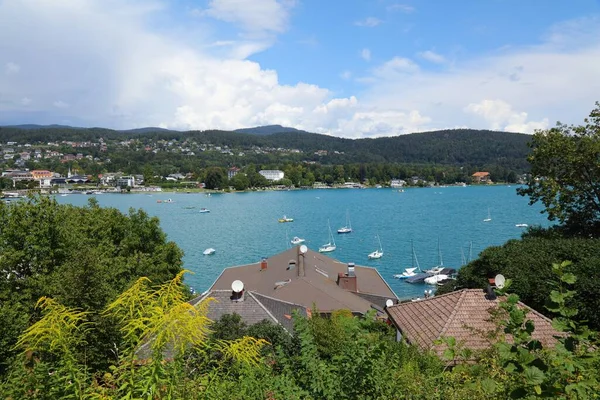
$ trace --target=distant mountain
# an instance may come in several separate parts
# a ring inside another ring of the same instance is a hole
[[[144,128],[139,128],[124,130],[119,130],[119,132],[135,134],[143,134],[151,132],[178,132],[178,131],[170,129],[163,128],[157,127],[142,127]]]
[[[279,133],[295,132],[302,133],[307,133],[309,132],[302,131],[294,128],[288,127],[284,127],[280,125],[269,125],[265,126],[261,126],[250,128],[245,128],[233,130],[236,132],[255,135],[269,135]]]
[[[37,129],[52,129],[56,128],[65,129],[81,129],[75,127],[63,125],[53,124],[49,125],[27,124],[22,124],[20,125],[12,125],[0,126],[0,127],[5,128],[12,128],[28,130]]]

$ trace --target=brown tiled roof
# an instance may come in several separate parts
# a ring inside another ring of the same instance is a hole
[[[492,320],[491,310],[497,308],[501,299],[489,300],[485,297],[486,293],[481,289],[466,289],[418,301],[403,303],[389,307],[386,310],[390,318],[408,341],[419,346],[424,349],[432,349],[439,353],[443,352],[444,345],[435,345],[435,341],[444,337],[453,337],[466,347],[475,350],[489,348],[492,339],[486,339],[486,334],[496,330],[496,325]],[[535,326],[532,336],[546,346],[550,346],[556,343],[554,336],[560,334],[552,327],[551,320],[519,301],[518,306],[530,310],[526,317],[532,320]]]
[[[354,312],[363,313],[373,308],[370,301],[338,286],[337,282],[338,274],[347,272],[347,265],[317,252],[310,250],[303,256],[304,276],[299,273],[301,262],[301,255],[297,246],[267,259],[267,269],[261,270],[261,262],[241,266],[226,268],[212,286],[210,290],[230,290],[233,280],[241,280],[247,290],[277,299],[301,305],[311,309],[314,303],[321,312],[330,312],[337,309],[348,309]],[[397,297],[375,268],[355,266],[355,271],[357,286],[357,292],[374,295],[382,298],[397,299]],[[277,282],[285,284],[277,286]]]
[[[471,176],[476,177],[485,177],[491,174],[488,172],[483,172],[479,171],[477,172],[476,172]]]

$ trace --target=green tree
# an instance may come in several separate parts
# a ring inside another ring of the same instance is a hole
[[[205,184],[207,189],[223,188],[223,187],[227,180],[226,175],[223,168],[217,167],[212,167],[207,169],[206,173]]]
[[[519,188],[518,193],[524,196],[529,196],[531,205],[539,201],[543,203],[549,219],[560,221],[571,233],[596,236],[600,234],[600,103],[596,103],[596,107],[584,121],[585,125],[569,126],[558,123],[556,127],[536,132],[530,145],[532,150],[528,158],[531,168],[531,178],[526,188]]]
[[[250,185],[250,181],[247,176],[243,173],[240,172],[231,178],[230,183],[236,190],[240,190],[240,191],[248,189]]]
[[[9,205],[0,202],[0,271],[10,271],[1,274],[0,279],[0,373],[14,354],[12,350],[19,332],[24,330],[28,321],[37,318],[35,307],[37,299],[46,296],[53,297],[66,306],[79,308],[87,312],[101,309],[140,276],[147,276],[158,282],[169,280],[181,270],[182,251],[172,242],[168,242],[155,217],[150,217],[142,210],[130,210],[128,216],[113,208],[101,208],[93,198],[87,207],[60,205],[54,200],[46,197],[34,197]],[[85,333],[90,344],[86,349],[77,349],[85,352],[94,368],[100,368],[93,362],[109,359],[116,336],[111,324],[99,325]]]

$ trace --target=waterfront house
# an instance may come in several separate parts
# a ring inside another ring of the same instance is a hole
[[[481,350],[491,347],[503,331],[498,332],[497,322],[499,317],[492,316],[502,298],[481,289],[465,289],[416,301],[410,301],[385,308],[390,320],[397,330],[397,340],[404,338],[407,342],[420,347],[424,350],[432,350],[441,356],[447,347],[439,340],[449,337],[454,337],[458,345],[473,350]],[[532,335],[533,339],[539,340],[544,346],[553,346],[556,342],[555,336],[560,334],[552,326],[551,320],[519,301],[517,306],[528,311],[527,318],[533,321],[535,329]]]
[[[239,173],[240,169],[234,166],[228,170],[228,179],[232,179],[233,177]]]
[[[489,172],[482,171],[478,171],[473,174],[472,177],[474,183],[492,183]]]
[[[116,186],[123,188],[128,187],[135,187],[136,185],[136,180],[134,176],[120,176],[116,181]]]
[[[343,263],[301,246],[292,248],[252,264],[225,268],[209,290],[194,301],[196,302],[207,297],[216,297],[220,301],[210,304],[209,316],[219,317],[226,313],[237,312],[247,324],[251,324],[266,318],[282,324],[286,327],[291,327],[291,312],[296,309],[302,315],[310,314],[313,308],[323,315],[330,315],[334,310],[345,309],[350,311],[355,315],[363,315],[372,310],[380,317],[385,317],[384,309],[387,301],[397,302],[397,296],[375,268],[369,267],[357,266],[352,263]],[[237,294],[231,286],[234,281],[241,281],[244,289]]]
[[[284,172],[279,170],[260,170],[259,173],[260,174],[268,180],[271,181],[276,181],[280,180],[284,178]]]

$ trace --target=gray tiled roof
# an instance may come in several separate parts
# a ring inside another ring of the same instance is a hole
[[[194,305],[208,298],[216,300],[211,302],[208,309],[208,318],[215,321],[227,314],[238,314],[247,325],[252,325],[265,320],[281,324],[290,334],[293,330],[292,315],[295,309],[302,317],[307,315],[306,308],[300,305],[284,301],[267,296],[262,295],[256,292],[244,292],[243,301],[234,301],[230,298],[232,294],[231,290],[214,290],[206,293],[190,302]]]

